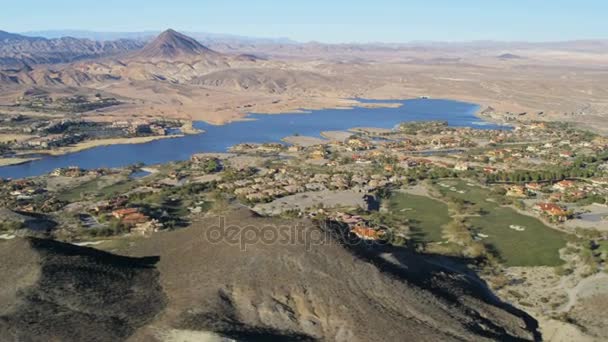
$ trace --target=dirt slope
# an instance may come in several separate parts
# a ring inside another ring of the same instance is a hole
[[[0,285],[0,341],[170,341],[213,333],[230,338],[247,341],[393,341],[532,340],[541,338],[536,331],[536,321],[527,315],[497,301],[474,275],[465,276],[438,265],[431,259],[385,247],[344,244],[351,239],[325,233],[336,231],[319,228],[307,221],[285,221],[258,217],[244,210],[227,215],[226,226],[248,227],[250,233],[266,226],[265,240],[249,238],[247,245],[215,240],[209,234],[218,223],[217,218],[210,218],[179,231],[161,233],[137,241],[120,252],[136,257],[122,257],[86,248],[40,239],[17,239],[0,243],[1,273],[4,281]]]
[[[205,233],[219,221],[210,219],[182,231],[162,233],[137,243],[130,253],[137,255],[160,255],[161,284],[170,300],[167,309],[156,321],[133,337],[133,341],[148,341],[162,331],[212,331],[231,338],[250,340],[315,340],[338,341],[402,341],[410,339],[418,341],[495,340],[527,340],[535,338],[535,322],[531,317],[498,303],[481,284],[429,263],[416,255],[397,256],[397,264],[384,261],[368,249],[348,250],[334,238],[324,235],[323,243],[308,246],[294,237],[292,243],[258,241],[241,248],[238,244],[209,242]],[[307,222],[280,221],[255,217],[246,211],[229,215],[226,226],[237,224],[241,227],[278,227],[282,233],[292,232],[292,226],[304,236],[319,236],[323,231]]]
[[[165,299],[158,282],[158,272],[152,267],[156,259],[136,259],[117,256],[95,250],[47,240],[33,239],[16,239],[0,243],[0,272],[2,278],[0,288],[0,341],[122,341],[161,311],[165,304]]]

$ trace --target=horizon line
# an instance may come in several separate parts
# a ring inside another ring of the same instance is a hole
[[[600,38],[580,38],[561,40],[502,40],[484,39],[462,40],[410,40],[401,42],[389,41],[353,41],[331,42],[317,40],[299,41],[286,36],[248,36],[243,34],[189,30],[174,29],[175,31],[187,34],[204,34],[222,36],[229,36],[237,38],[267,40],[287,40],[296,44],[312,44],[335,45],[397,45],[420,44],[450,44],[485,43],[495,43],[518,44],[526,43],[531,44],[556,43],[563,43],[608,41],[608,37]],[[26,36],[34,37],[36,33],[45,33],[78,32],[96,34],[159,34],[171,28],[164,29],[149,29],[129,31],[123,30],[107,30],[101,31],[89,29],[65,28],[67,29],[41,29],[25,31],[4,31],[9,33],[13,33]],[[68,35],[63,36],[65,37],[79,38]],[[126,38],[117,38],[121,40]]]

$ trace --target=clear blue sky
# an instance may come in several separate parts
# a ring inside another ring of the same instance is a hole
[[[299,41],[348,42],[368,42],[372,41],[401,42],[416,40],[462,41],[467,40],[528,40],[533,41],[608,38],[608,0],[424,0],[418,1],[396,0],[351,1],[339,0],[163,0],[3,0],[0,6],[0,30],[15,32],[55,29],[77,29],[103,31],[129,31],[160,30],[170,27],[178,30],[223,33],[267,37],[288,37]]]

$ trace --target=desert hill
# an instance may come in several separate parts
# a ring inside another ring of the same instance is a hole
[[[158,283],[158,273],[153,266],[156,258],[140,259],[121,257],[91,249],[47,240],[18,238],[13,240],[0,242],[0,254],[3,261],[0,268],[3,280],[0,285],[0,341],[115,341],[124,340],[161,311],[165,305],[165,297]]]
[[[203,57],[212,58],[219,58],[220,54],[204,46],[194,39],[169,28],[162,33],[155,39],[149,43],[140,50],[133,54],[133,59],[167,60],[173,60],[181,58],[199,58]]]
[[[15,240],[3,243],[0,255],[6,262],[0,267],[7,280],[1,284],[2,303],[8,303],[0,313],[0,335],[28,339],[40,333],[63,340],[122,340],[129,336],[129,341],[168,341],[163,336],[193,336],[212,333],[239,340],[315,341],[393,341],[532,340],[537,338],[535,322],[532,318],[497,301],[478,279],[448,270],[418,255],[379,249],[383,256],[364,246],[346,247],[347,240],[340,235],[324,235],[328,230],[317,227],[310,222],[260,218],[244,210],[228,214],[227,225],[258,227],[272,225],[288,232],[291,226],[299,230],[301,235],[315,240],[256,241],[243,246],[222,241],[208,241],[206,232],[219,221],[217,217],[205,219],[186,229],[155,234],[151,238],[136,240],[132,246],[119,250],[131,258],[116,256],[86,248],[43,240]],[[158,256],[157,269],[153,268],[150,256]],[[34,318],[49,316],[47,320]]]
[[[210,88],[228,91],[257,91],[268,94],[282,94],[288,92],[310,91],[315,94],[335,89],[335,82],[323,70],[310,70],[292,67],[281,62],[265,60],[253,55],[232,55],[222,54],[205,47],[194,39],[170,29],[161,34],[142,49],[123,56],[96,60],[88,60],[65,65],[55,65],[27,70],[6,70],[0,73],[0,78],[4,83],[58,87],[64,86],[97,87],[104,87],[111,84],[139,81],[152,81],[173,84],[184,84],[196,88]]]

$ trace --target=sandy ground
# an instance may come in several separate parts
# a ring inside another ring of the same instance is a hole
[[[259,204],[254,207],[253,210],[262,214],[276,215],[289,210],[298,209],[303,210],[321,204],[325,207],[367,207],[363,198],[364,194],[352,190],[340,191],[331,191],[327,190],[316,192],[305,192],[277,199],[269,203]]]
[[[16,157],[14,158],[0,158],[0,167],[2,166],[15,165],[26,163],[38,159],[36,158],[20,158]]]
[[[393,132],[391,129],[372,127],[355,127],[350,129],[350,131],[359,133],[376,134],[392,133]]]
[[[537,318],[545,340],[558,342],[567,341],[601,341],[597,337],[583,331],[577,326],[564,321],[551,318],[550,316],[567,313],[571,317],[591,331],[595,331],[597,336],[605,335],[601,327],[606,326],[608,317],[602,314],[608,291],[608,275],[604,273],[599,273],[583,279],[578,274],[578,268],[573,274],[561,277],[556,275],[554,269],[550,267],[511,267],[506,270],[506,277],[512,281],[509,285],[498,292],[499,296],[504,299],[516,303],[522,309],[530,313]],[[521,298],[513,297],[516,293]]]
[[[327,140],[315,137],[307,136],[289,136],[284,138],[281,140],[289,144],[302,146],[306,147],[311,146],[327,143]]]
[[[538,320],[540,329],[544,340],[548,342],[599,342],[602,340],[585,334],[577,327],[571,324],[541,316],[535,318]]]
[[[581,218],[576,218],[568,221],[564,224],[570,228],[574,228],[578,227],[591,229],[595,229],[601,231],[608,232],[608,206],[598,204],[594,204],[584,207],[578,209],[589,211],[589,213],[585,213],[581,215]]]
[[[577,305],[578,300],[584,299],[598,295],[604,295],[608,294],[608,274],[604,273],[599,273],[584,279],[578,283],[575,287],[571,288],[567,291],[569,299],[568,303],[560,311],[567,312]]]
[[[81,151],[96,147],[103,146],[122,144],[140,144],[162,139],[169,139],[182,137],[185,135],[168,135],[166,136],[135,137],[133,138],[121,138],[101,139],[86,141],[70,146],[62,147],[55,149],[51,150],[37,151],[37,153],[43,153],[56,156],[57,155],[62,155]]]
[[[208,183],[213,181],[217,181],[221,180],[221,175],[217,174],[207,174],[209,175],[205,175],[193,178],[191,181],[193,183]]]
[[[325,132],[321,132],[321,137],[322,136],[327,139],[333,141],[337,141],[342,142],[344,141],[353,135],[351,132],[343,131],[323,131]]]
[[[160,331],[155,335],[160,341],[165,342],[225,342],[234,341],[234,340],[222,337],[216,334],[210,332],[206,332],[187,330],[183,330],[172,329],[168,330]]]
[[[238,169],[243,169],[248,167],[252,167],[259,166],[268,158],[253,156],[244,155],[238,156],[239,155],[232,157],[228,158],[225,162],[228,166]]]
[[[10,134],[0,134],[0,143],[12,142],[15,141],[17,142],[26,140],[31,138],[34,137],[30,135]]]

